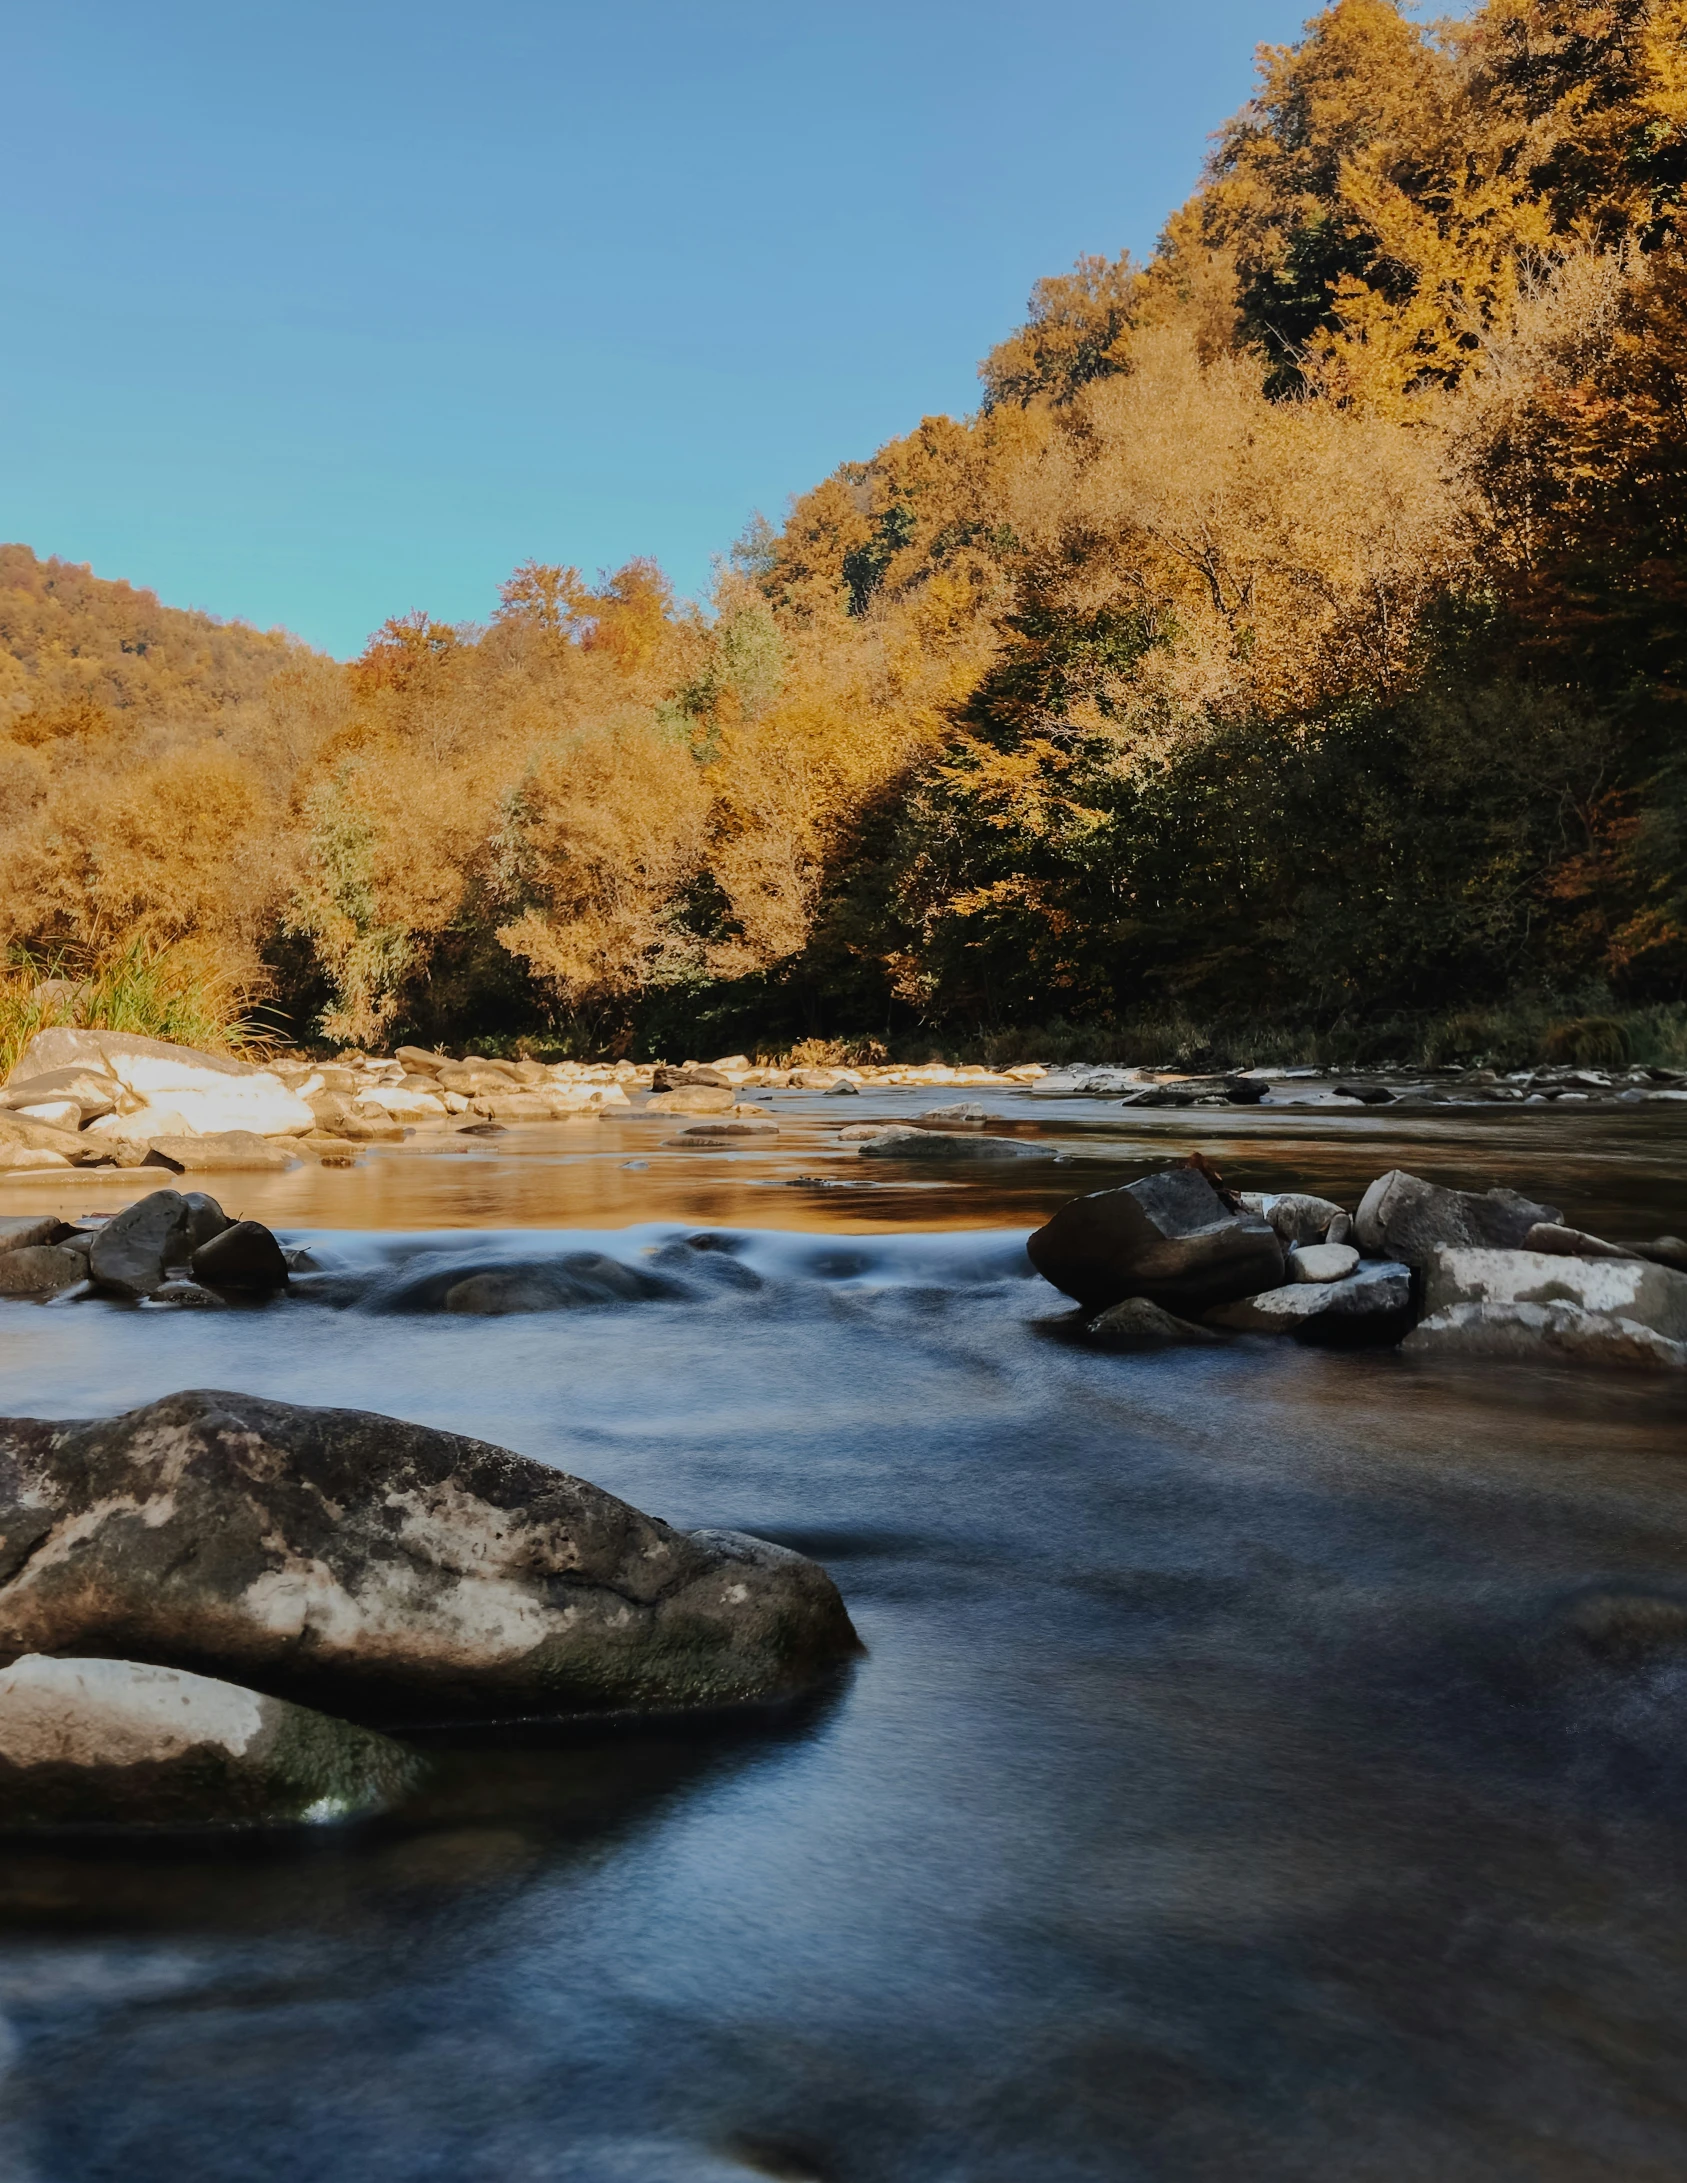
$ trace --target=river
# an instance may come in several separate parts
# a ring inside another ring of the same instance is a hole
[[[802,1547],[833,1571],[868,1651],[837,1687],[782,1716],[450,1740],[430,1791],[397,1820],[283,1841],[8,1845],[0,1862],[0,2177],[18,2183],[729,2183],[760,2176],[843,2183],[1520,2182],[1687,2174],[1687,1646],[1629,1655],[1583,1642],[1592,1600],[1634,1592],[1687,1601],[1687,1392],[1673,1380],[1268,1346],[1105,1357],[1074,1346],[1020,1243],[1055,1204],[1198,1145],[1242,1188],[1304,1185],[1346,1199],[1391,1164],[1464,1185],[1509,1182],[1618,1234],[1687,1229],[1687,1118],[1679,1111],[1157,1111],[991,1096],[984,1103],[1046,1159],[894,1168],[838,1145],[837,1124],[934,1100],[775,1095],[781,1136],[735,1152],[672,1143],[678,1125],[628,1118],[378,1149],[358,1168],[207,1180],[231,1211],[268,1219],[324,1267],[317,1294],[220,1314],[0,1302],[0,1411],[93,1415],[194,1385],[390,1410],[557,1462],[679,1524],[730,1524]],[[723,1238],[722,1273],[682,1297],[500,1319],[390,1309],[420,1271],[593,1248],[640,1265],[698,1228]],[[112,1209],[162,1177],[8,1181],[0,1211]]]

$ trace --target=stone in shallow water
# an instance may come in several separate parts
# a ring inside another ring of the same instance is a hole
[[[1425,1266],[1435,1246],[1517,1248],[1530,1230],[1537,1222],[1558,1223],[1559,1211],[1500,1188],[1482,1194],[1446,1189],[1400,1170],[1391,1170],[1370,1184],[1354,1216],[1356,1239],[1367,1255],[1400,1260],[1416,1268]]]
[[[1239,1332],[1295,1335],[1307,1341],[1397,1343],[1410,1327],[1411,1269],[1402,1263],[1368,1262],[1343,1280],[1293,1282],[1221,1306],[1205,1314],[1208,1324]]]
[[[211,1287],[252,1292],[267,1292],[286,1287],[290,1276],[287,1261],[273,1233],[260,1222],[245,1220],[234,1223],[194,1249],[189,1262],[194,1279]]]
[[[1211,1329],[1177,1317],[1145,1298],[1131,1298],[1116,1304],[1089,1322],[1085,1329],[1085,1338],[1098,1347],[1127,1352],[1178,1346],[1222,1345],[1224,1337]]]
[[[62,1291],[87,1277],[87,1259],[80,1254],[51,1243],[0,1252],[0,1296],[50,1294]]]
[[[1049,1147],[996,1136],[953,1133],[923,1127],[895,1126],[878,1130],[859,1144],[860,1157],[884,1159],[1017,1159],[1048,1156]],[[844,1133],[853,1139],[855,1131]]]
[[[150,1664],[107,1658],[57,1658],[28,1653],[0,1673],[0,1825],[25,1827],[66,1823],[166,1825],[262,1824],[339,1819],[380,1809],[398,1800],[421,1777],[421,1760],[384,1736],[221,1680]]]
[[[176,1172],[280,1172],[292,1165],[296,1156],[292,1143],[268,1139],[246,1130],[230,1130],[199,1136],[160,1136],[152,1139],[143,1165],[166,1167]]]
[[[1282,1283],[1285,1268],[1280,1240],[1264,1220],[1232,1213],[1203,1174],[1185,1166],[1146,1176],[1121,1189],[1093,1193],[1070,1201],[1027,1241],[1030,1259],[1044,1277],[1089,1309],[1101,1308],[1131,1296],[1147,1296],[1167,1309],[1187,1315]]]
[[[1425,1314],[1406,1345],[1411,1350],[1503,1358],[1597,1362],[1650,1368],[1687,1366],[1687,1276],[1643,1259],[1583,1258],[1527,1250],[1439,1248],[1431,1253],[1425,1280]]]
[[[91,1422],[0,1419],[0,1652],[95,1652],[218,1674],[362,1720],[450,1721],[728,1705],[795,1694],[860,1649],[842,1602],[827,1573],[802,1556],[741,1533],[675,1530],[583,1480],[485,1443],[367,1412],[308,1408],[235,1393],[194,1391]]]

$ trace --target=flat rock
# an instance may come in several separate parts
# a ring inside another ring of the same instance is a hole
[[[1305,1340],[1335,1343],[1388,1343],[1400,1340],[1410,1328],[1411,1269],[1400,1262],[1366,1262],[1344,1280],[1293,1282],[1208,1311],[1206,1323],[1233,1331],[1264,1334],[1293,1334]]]
[[[0,1672],[0,1826],[21,1827],[62,1824],[178,1826],[320,1822],[373,1812],[397,1802],[421,1777],[421,1760],[385,1736],[234,1684],[164,1666],[109,1658],[60,1658],[28,1653]]]
[[[1195,1346],[1223,1345],[1224,1337],[1210,1328],[1173,1315],[1143,1296],[1124,1300],[1099,1314],[1085,1328],[1085,1339],[1096,1346],[1118,1351],[1130,1352],[1182,1345]]]
[[[1027,1250],[1039,1273],[1088,1309],[1097,1310],[1132,1296],[1146,1296],[1170,1310],[1190,1315],[1282,1283],[1285,1267],[1280,1240],[1268,1224],[1250,1214],[1233,1214],[1201,1173],[1185,1166],[1144,1177],[1125,1187],[1072,1199],[1028,1239]]]
[[[92,1164],[109,1160],[112,1148],[91,1133],[102,1124],[93,1124],[86,1130],[67,1129],[30,1118],[15,1111],[0,1112],[0,1153],[11,1147],[59,1155],[68,1164]]]
[[[1292,1282],[1308,1284],[1329,1283],[1344,1279],[1355,1272],[1360,1263],[1360,1253],[1348,1244],[1314,1244],[1295,1246],[1287,1255],[1287,1268]]]
[[[965,1102],[926,1110],[913,1119],[912,1127],[930,1130],[983,1129],[989,1118],[987,1109],[977,1102]]]
[[[652,1095],[641,1111],[654,1114],[723,1114],[729,1112],[734,1104],[734,1095],[731,1087],[691,1084],[678,1089]]]
[[[1571,1358],[1647,1367],[1687,1365],[1687,1275],[1640,1259],[1585,1258],[1516,1249],[1464,1249],[1441,1246],[1432,1252],[1425,1276],[1424,1314],[1406,1346],[1415,1351],[1520,1358]]]
[[[841,1600],[827,1573],[801,1555],[737,1532],[675,1530],[584,1481],[485,1443],[366,1412],[307,1408],[242,1394],[182,1392],[118,1417],[85,1421],[0,1420],[0,1654],[94,1652],[221,1675],[359,1719],[437,1721],[564,1715],[621,1708],[691,1708],[771,1698],[799,1690],[860,1649]]]
[[[868,1158],[937,1159],[959,1158],[991,1160],[1048,1157],[1048,1147],[986,1134],[949,1133],[929,1128],[899,1125],[877,1130],[859,1143],[859,1156]]]
[[[1558,1209],[1535,1203],[1511,1191],[1497,1188],[1481,1194],[1447,1189],[1397,1169],[1377,1178],[1367,1190],[1354,1217],[1356,1241],[1367,1256],[1397,1259],[1415,1267],[1424,1267],[1436,1246],[1518,1248],[1536,1223],[1559,1223]]]
[[[153,1138],[143,1164],[165,1167],[175,1172],[280,1172],[292,1165],[296,1156],[294,1146],[297,1141],[267,1139],[247,1130],[232,1130],[197,1136]]]

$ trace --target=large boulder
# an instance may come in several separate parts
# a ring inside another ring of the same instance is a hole
[[[1027,1250],[1040,1274],[1092,1311],[1135,1296],[1145,1296],[1182,1316],[1193,1316],[1235,1299],[1283,1284],[1284,1256],[1278,1236],[1266,1222],[1248,1213],[1233,1213],[1201,1172],[1185,1166],[1146,1176],[1127,1186],[1072,1199],[1028,1239]]]
[[[1568,1359],[1656,1368],[1687,1366],[1687,1275],[1641,1259],[1587,1258],[1521,1249],[1463,1249],[1440,1246],[1431,1253],[1424,1281],[1424,1315],[1405,1346],[1414,1351],[1542,1361]]]
[[[1329,1346],[1392,1345],[1406,1335],[1412,1323],[1411,1269],[1400,1262],[1366,1262],[1345,1278],[1333,1280],[1295,1280],[1207,1312],[1207,1323],[1232,1331],[1270,1335],[1291,1334],[1303,1341]]]
[[[78,1066],[37,1072],[25,1078],[14,1073],[0,1094],[0,1109],[30,1109],[47,1102],[73,1101],[81,1118],[75,1127],[121,1108],[126,1110],[142,1104],[136,1096],[105,1070]]]
[[[1535,1223],[1559,1223],[1559,1211],[1499,1187],[1480,1194],[1444,1188],[1397,1169],[1377,1178],[1367,1189],[1354,1217],[1355,1239],[1366,1255],[1402,1261],[1416,1268],[1424,1268],[1436,1246],[1518,1249]]]
[[[736,1532],[676,1530],[583,1481],[483,1442],[361,1411],[306,1408],[246,1395],[198,1391],[174,1395],[119,1417],[86,1421],[0,1420],[0,1658],[32,1651],[105,1653],[218,1674],[361,1720],[435,1721],[551,1716],[618,1709],[716,1706],[793,1694],[860,1649],[842,1602],[827,1573],[800,1555]]]
[[[716,1087],[693,1083],[674,1090],[658,1093],[647,1100],[642,1111],[651,1114],[705,1114],[730,1112],[735,1102],[734,1092],[727,1086]]]
[[[310,1108],[269,1071],[227,1057],[205,1054],[170,1042],[104,1031],[55,1028],[36,1033],[12,1072],[11,1083],[53,1070],[84,1068],[112,1077],[156,1114],[174,1113],[182,1119],[174,1135],[244,1129],[262,1136],[300,1135],[314,1126]],[[123,1115],[113,1113],[99,1124],[107,1135],[122,1135]]]
[[[186,1266],[197,1248],[232,1224],[215,1201],[202,1193],[179,1193],[165,1188],[135,1201],[100,1227],[92,1245],[89,1272],[96,1285],[120,1295],[143,1297],[159,1287],[170,1270]]]
[[[152,1664],[107,1658],[59,1658],[27,1653],[0,1672],[0,1827],[76,1824],[184,1825],[319,1822],[375,1811],[396,1802],[421,1777],[421,1760],[384,1736],[233,1684]]]

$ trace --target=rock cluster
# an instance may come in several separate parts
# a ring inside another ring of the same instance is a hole
[[[1175,1068],[1070,1066],[1044,1072],[1032,1089],[1037,1098],[1106,1097],[1128,1106],[1161,1107],[1283,1105],[1416,1107],[1508,1103],[1541,1106],[1553,1103],[1623,1105],[1687,1101],[1687,1073],[1652,1066],[1614,1072],[1561,1066],[1519,1070],[1502,1077],[1494,1069],[1447,1067],[1423,1071],[1392,1069],[1366,1075],[1306,1067],[1195,1074]]]
[[[114,1215],[69,1224],[53,1217],[0,1221],[0,1296],[62,1297],[74,1292],[177,1305],[213,1306],[233,1298],[271,1295],[287,1288],[291,1268],[272,1231],[257,1221],[234,1219],[208,1194],[161,1189],[143,1197]]]
[[[797,1694],[861,1649],[834,1584],[806,1557],[742,1533],[676,1530],[581,1480],[483,1443],[362,1412],[312,1409],[235,1394],[189,1392],[96,1421],[0,1420],[0,1727],[0,1828],[61,1823],[265,1823],[345,1817],[395,1802],[420,1775],[416,1757],[368,1724],[410,1726],[737,1705]]]
[[[1687,1366],[1687,1243],[1673,1236],[1625,1247],[1563,1225],[1558,1210],[1503,1189],[1475,1193],[1444,1188],[1396,1169],[1374,1180],[1351,1215],[1335,1201],[1303,1193],[1230,1193],[1199,1154],[1183,1166],[1070,1201],[1028,1240],[1032,1264],[1087,1313],[1086,1337],[1101,1347],[1135,1349],[1214,1339],[1212,1332],[1289,1335],[1324,1343],[1401,1343],[1413,1352],[1595,1361],[1652,1367]]]

